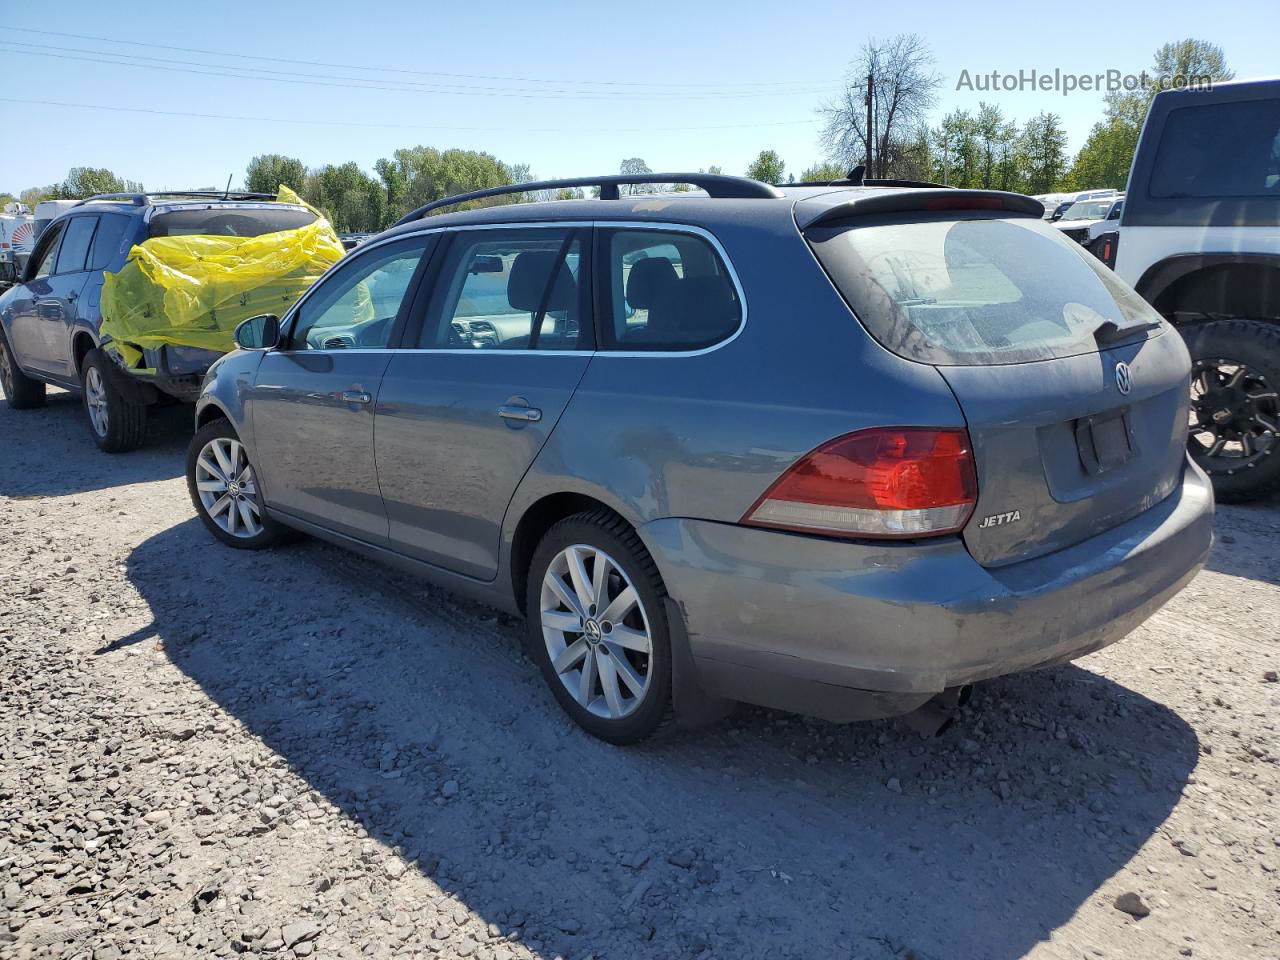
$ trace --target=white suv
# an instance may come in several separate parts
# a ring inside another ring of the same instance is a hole
[[[1164,91],[1153,100],[1135,156],[1121,220],[1115,271],[1182,331],[1192,354],[1192,417],[1189,446],[1193,458],[1212,477],[1219,500],[1247,500],[1280,488],[1280,99],[1280,80],[1221,83],[1207,91]]]

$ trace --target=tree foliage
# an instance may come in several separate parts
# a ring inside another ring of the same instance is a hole
[[[910,163],[916,153],[914,132],[923,123],[935,103],[942,78],[933,70],[934,58],[923,39],[917,34],[901,34],[887,41],[868,40],[851,64],[843,91],[819,109],[824,121],[821,139],[829,158],[848,170],[868,157],[868,142],[874,147],[873,164],[867,175],[882,178],[902,175],[901,167]],[[873,90],[874,117],[872,130],[867,130],[867,100],[868,82]]]
[[[375,170],[382,182],[386,197],[385,218],[391,222],[417,207],[446,196],[510,184],[515,182],[510,168],[488,153],[468,150],[454,149],[439,150],[432,147],[418,146],[396,150],[391,158],[380,159],[375,165]],[[518,193],[507,196],[471,202],[447,210],[516,202],[520,199]]]
[[[1066,180],[1069,189],[1124,188],[1142,127],[1151,102],[1157,92],[1155,83],[1138,90],[1109,92],[1106,96],[1103,116],[1094,126],[1072,165]],[[1234,76],[1220,47],[1207,41],[1190,38],[1162,45],[1153,55],[1152,76],[1165,85],[1180,85],[1204,80],[1217,81],[1229,80]]]
[[[769,184],[777,184],[783,182],[785,174],[785,164],[774,149],[767,149],[761,151],[757,157],[748,167],[746,171],[747,177]]]
[[[246,168],[245,187],[247,191],[261,193],[276,193],[281,184],[288,187],[301,195],[306,187],[307,179],[307,170],[302,160],[280,154],[271,153],[253,157]]]
[[[301,195],[309,202],[324,211],[336,231],[360,233],[374,232],[385,227],[386,211],[386,195],[381,183],[366,173],[353,161],[338,166],[328,165],[307,172]]]
[[[1059,116],[1049,112],[1041,112],[1026,122],[1019,137],[1017,148],[1018,164],[1021,174],[1021,188],[1023,192],[1035,195],[1051,192],[1060,185],[1067,168],[1067,137]]]
[[[841,164],[830,161],[826,161],[814,164],[802,171],[799,177],[800,182],[827,182],[844,179],[850,171]]]
[[[74,167],[69,171],[68,175],[56,189],[57,199],[81,199],[98,194],[111,193],[142,192],[143,188],[141,183],[122,179],[106,168]]]
[[[633,157],[622,160],[619,170],[620,175],[638,175],[649,174],[654,172],[643,159],[638,157]],[[661,189],[660,185],[652,184],[624,184],[619,187],[619,192],[622,196],[650,193]]]

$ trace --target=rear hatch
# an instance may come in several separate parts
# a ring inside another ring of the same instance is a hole
[[[997,566],[1057,551],[1126,521],[1166,498],[1181,480],[1189,404],[1189,357],[1182,342],[1139,297],[1085,251],[1021,206],[981,200],[1001,195],[955,192],[937,209],[888,210],[883,202],[870,214],[834,211],[800,222],[816,255],[863,325],[882,346],[907,360],[934,365],[952,389],[967,421],[978,478],[978,503],[962,534],[970,553],[985,566]],[[910,401],[904,398],[904,423],[910,423]],[[980,209],[964,210],[966,196]]]

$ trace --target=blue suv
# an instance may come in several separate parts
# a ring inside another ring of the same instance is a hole
[[[156,236],[199,235],[255,236],[312,222],[316,215],[305,207],[278,203],[272,194],[184,192],[156,194],[111,194],[88,198],[49,223],[37,240],[20,282],[0,296],[0,382],[10,409],[41,407],[49,384],[81,393],[93,441],[105,452],[122,452],[137,448],[145,439],[148,406],[169,399],[194,401],[206,370],[221,353],[171,346],[145,352],[146,378],[125,372],[101,351],[100,303],[105,273],[122,269],[133,246]]]

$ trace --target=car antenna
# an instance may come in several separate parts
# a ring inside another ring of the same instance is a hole
[[[224,193],[224,200],[228,200],[229,198],[230,183],[234,174],[229,174],[226,186]]]
[[[858,164],[849,171],[846,176],[846,180],[853,185],[863,185],[866,167],[862,164]]]

